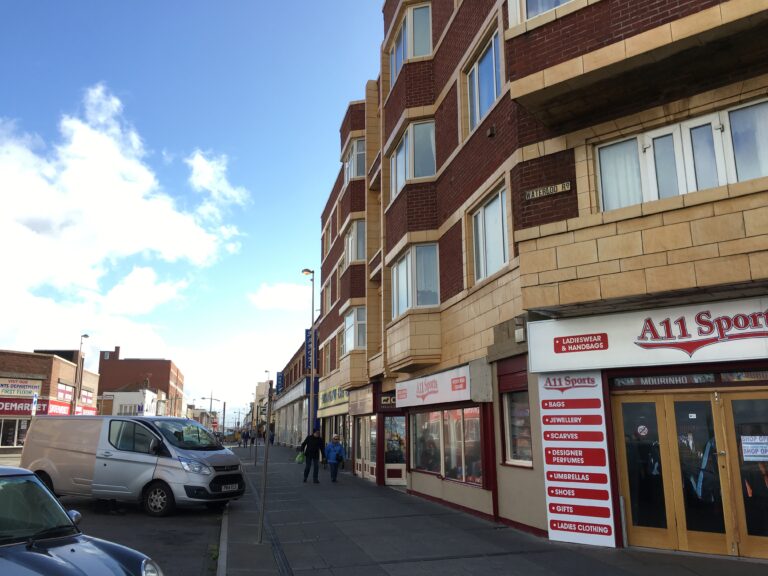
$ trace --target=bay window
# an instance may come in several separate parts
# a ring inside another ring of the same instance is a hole
[[[344,260],[345,268],[351,263],[355,261],[365,261],[366,256],[365,247],[365,220],[355,220],[351,225],[345,236],[345,251]]]
[[[768,175],[768,100],[759,103],[742,106],[695,118],[597,147],[598,181],[604,211],[738,182]]]
[[[366,307],[355,307],[348,311],[344,316],[344,325],[343,336],[341,339],[341,355],[345,354],[355,349],[366,349]]]
[[[418,413],[411,415],[412,433],[411,467],[416,470],[440,474],[447,479],[471,484],[482,485],[483,471],[481,452],[480,410],[478,406],[451,409]]]
[[[364,177],[365,175],[365,138],[359,138],[352,141],[343,161],[344,175],[344,184],[346,185],[350,179]]]
[[[470,131],[474,129],[486,115],[501,93],[500,42],[498,32],[495,32],[482,51],[478,58],[467,73],[467,85],[468,91],[467,98],[469,110],[469,125]]]
[[[408,126],[390,159],[390,183],[391,199],[395,198],[405,185],[406,181],[413,178],[420,178],[434,176],[436,168],[434,121],[415,122]]]
[[[396,317],[413,307],[435,306],[439,304],[438,271],[437,244],[422,244],[413,246],[392,268],[392,293],[393,297],[392,308],[392,317]]]
[[[505,200],[505,190],[502,189],[496,193],[479,209],[472,215],[474,243],[475,276],[476,281],[486,277],[501,269],[508,261],[507,234]]]
[[[390,87],[393,86],[405,61],[411,58],[430,55],[432,51],[431,24],[431,9],[428,3],[407,8],[402,24],[389,51],[390,71]]]

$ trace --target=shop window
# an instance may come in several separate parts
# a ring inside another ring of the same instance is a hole
[[[597,147],[598,181],[604,210],[609,210],[752,179],[768,175],[768,102],[764,102],[733,108],[682,122]]]
[[[390,159],[390,198],[394,199],[405,185],[407,180],[434,176],[436,169],[435,134],[434,121],[415,122],[408,126]]]
[[[32,420],[28,419],[5,418],[0,420],[0,446],[4,447],[23,446],[27,431]]]
[[[390,87],[394,85],[404,62],[411,58],[430,55],[432,51],[431,24],[431,11],[429,3],[408,8],[389,53],[390,69]]]
[[[502,402],[504,413],[505,448],[506,446],[505,463],[520,466],[532,467],[532,445],[530,411],[529,394],[526,389],[502,394]]]
[[[412,247],[392,268],[392,275],[393,317],[397,317],[412,307],[420,307],[435,306],[439,304],[437,244],[424,244]]]
[[[474,129],[486,115],[501,93],[501,72],[499,38],[499,33],[495,32],[474,63],[467,72],[467,98],[469,110],[469,125],[470,131]]]
[[[506,215],[505,204],[505,190],[502,189],[496,193],[479,209],[472,215],[473,228],[475,271],[475,281],[480,280],[494,273],[506,265],[508,260]]]
[[[429,472],[438,473],[448,479],[478,485],[482,484],[483,471],[481,453],[480,412],[479,406],[447,410],[419,413],[412,415],[413,435],[412,468]]]

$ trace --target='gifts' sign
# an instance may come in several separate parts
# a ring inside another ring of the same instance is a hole
[[[539,377],[539,390],[541,409],[545,480],[549,538],[553,540],[614,547],[616,542],[608,461],[602,380],[600,372],[543,373]]]

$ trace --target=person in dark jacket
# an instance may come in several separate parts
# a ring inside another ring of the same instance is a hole
[[[317,427],[312,434],[307,436],[301,445],[299,450],[305,454],[305,466],[303,480],[306,483],[310,470],[310,466],[313,466],[313,483],[319,483],[318,475],[319,467],[319,460],[321,455],[324,451],[324,442],[320,435],[320,431]]]
[[[331,482],[337,482],[338,469],[340,465],[343,466],[346,457],[343,445],[340,442],[340,438],[338,434],[334,434],[332,438],[332,442],[326,445],[325,450],[325,457],[330,469]]]

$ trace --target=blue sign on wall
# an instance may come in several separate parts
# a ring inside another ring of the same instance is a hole
[[[319,345],[318,340],[317,331],[315,331],[315,354],[313,355],[310,354],[311,346],[311,333],[310,329],[305,329],[305,369],[310,371],[310,356],[314,357],[315,370],[319,369],[318,368],[318,350]]]
[[[278,371],[276,375],[276,394],[280,394],[282,391],[284,387],[284,379],[283,372]]]

